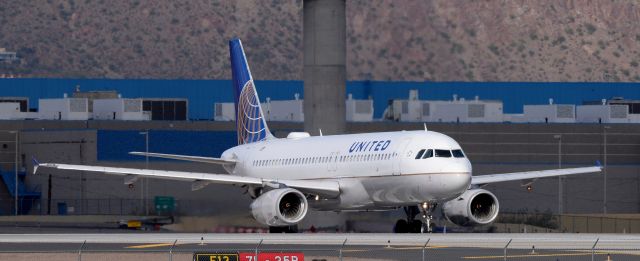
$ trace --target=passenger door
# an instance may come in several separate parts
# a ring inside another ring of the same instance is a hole
[[[392,157],[391,161],[392,165],[392,174],[395,175],[400,175],[401,173],[401,164],[406,155],[405,154],[406,149],[411,140],[411,138],[405,138],[400,142],[399,146],[395,147],[395,149],[392,153],[396,156]]]
[[[328,163],[327,168],[329,172],[335,172],[337,169],[337,162],[339,158],[339,153],[337,152],[331,152],[330,157],[330,159]]]

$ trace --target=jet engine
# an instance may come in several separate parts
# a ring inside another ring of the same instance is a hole
[[[308,203],[304,194],[297,190],[289,188],[282,189],[275,189],[264,193],[254,200],[250,207],[253,217],[260,223],[270,226],[286,226],[295,225],[305,217],[308,209]]]
[[[460,226],[466,226],[485,225],[493,222],[496,218],[499,211],[499,204],[495,195],[488,191],[483,189],[472,189],[467,191],[457,198],[443,204],[443,212],[446,218],[453,223]]]

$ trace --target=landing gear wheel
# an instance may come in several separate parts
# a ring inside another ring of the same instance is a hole
[[[293,226],[288,226],[278,227],[270,226],[269,229],[269,233],[298,233],[298,229],[297,225],[291,225]]]
[[[402,219],[397,221],[393,229],[394,233],[431,233],[434,226],[436,225],[432,222],[433,220],[431,214],[436,208],[437,204],[433,203],[426,202],[415,206],[408,206],[403,208],[406,215],[406,220]],[[415,218],[419,213],[424,220],[420,220]]]
[[[396,222],[396,223],[393,230],[394,233],[407,233],[409,228],[408,224],[406,220],[401,219]]]
[[[413,220],[410,226],[410,232],[413,233],[422,233],[423,222],[419,220]]]

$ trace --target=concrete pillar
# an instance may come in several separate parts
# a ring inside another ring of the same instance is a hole
[[[303,37],[304,49],[304,97],[305,131],[318,135],[318,129],[322,129],[323,134],[343,134],[346,129],[345,104],[346,92],[346,27],[345,0],[304,0],[303,5],[303,13],[304,33]]]

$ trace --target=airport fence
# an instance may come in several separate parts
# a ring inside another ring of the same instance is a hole
[[[534,258],[538,260],[601,260],[612,261],[637,260],[640,255],[640,247],[627,244],[612,247],[611,241],[602,248],[598,247],[600,242],[598,238],[586,246],[578,243],[572,248],[566,248],[569,244],[562,244],[562,248],[543,244],[544,247],[526,246],[511,239],[498,246],[494,242],[486,243],[469,240],[468,246],[458,243],[450,245],[428,239],[424,243],[414,244],[397,244],[351,245],[345,240],[342,244],[326,245],[263,244],[263,239],[254,244],[236,244],[201,242],[192,242],[182,243],[178,240],[171,242],[142,244],[138,243],[103,244],[83,242],[76,244],[54,244],[50,246],[39,244],[30,245],[34,249],[10,249],[6,247],[0,247],[0,260],[85,260],[96,261],[111,260],[126,261],[130,260],[151,261],[163,260],[176,261],[199,260],[214,261],[297,261],[308,260],[312,261],[413,260],[518,260]]]

